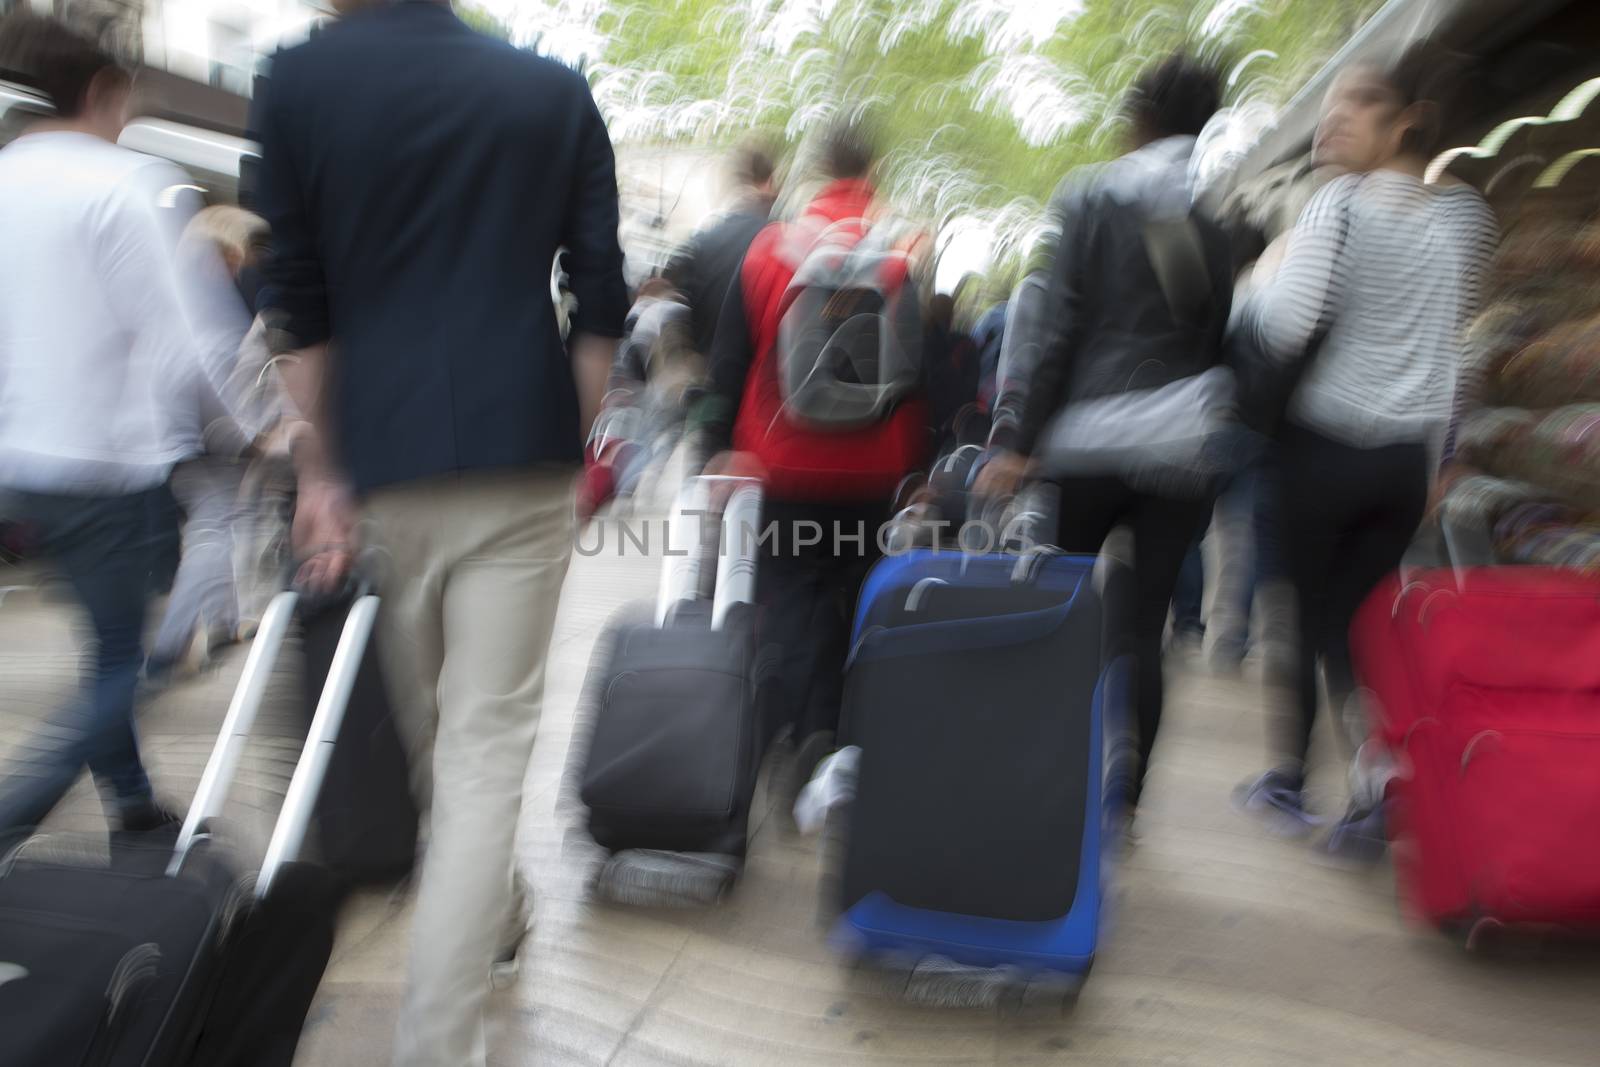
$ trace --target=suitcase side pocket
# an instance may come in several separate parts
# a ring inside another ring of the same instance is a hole
[[[1459,752],[1460,839],[1474,908],[1478,915],[1512,922],[1600,925],[1600,775],[1600,709],[1593,698],[1580,694],[1532,694],[1470,689],[1462,701],[1484,711],[1500,711],[1491,726],[1483,713],[1450,728]],[[1592,725],[1584,730],[1571,713],[1579,703],[1591,704]]]

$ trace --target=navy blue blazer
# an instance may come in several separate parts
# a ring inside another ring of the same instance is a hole
[[[263,146],[256,202],[274,231],[265,282],[300,344],[330,341],[331,399],[339,453],[357,492],[452,472],[580,460],[582,446],[573,373],[550,293],[551,266],[560,247],[578,306],[572,330],[620,337],[626,312],[614,158],[609,136],[584,78],[569,68],[472,31],[442,3],[406,0],[353,15],[276,57],[254,120]]]

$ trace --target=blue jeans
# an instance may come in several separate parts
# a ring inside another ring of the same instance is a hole
[[[170,666],[183,658],[197,629],[204,627],[207,636],[225,635],[230,638],[238,630],[239,608],[235,580],[235,526],[240,518],[239,501],[244,464],[221,457],[203,456],[178,465],[171,478],[171,495],[181,503],[185,518],[182,534],[182,551],[166,610],[149,653],[153,670]],[[165,569],[164,550],[169,542],[169,516],[158,508],[156,532],[158,567]]]
[[[1202,545],[1206,533],[1203,529],[1199,536],[1190,546],[1183,560],[1172,601],[1173,629],[1174,635],[1193,634],[1204,634],[1205,627],[1202,617],[1205,578]]]
[[[143,658],[141,640],[155,557],[152,517],[155,511],[152,495],[165,489],[116,496],[74,496],[18,492],[12,496],[19,515],[34,524],[43,551],[65,575],[91,622],[94,638],[82,692],[15,753],[0,790],[0,831],[39,824],[69,789],[86,764],[102,790],[121,812],[151,803],[151,787],[139,756],[133,721],[134,694]]]
[[[1212,624],[1203,628],[1213,633],[1215,654],[1222,659],[1242,660],[1249,648],[1253,606],[1259,586],[1282,576],[1275,458],[1267,454],[1237,473],[1229,482],[1217,501],[1215,519],[1222,537],[1223,573],[1217,577],[1217,599]],[[1200,630],[1200,610],[1204,574],[1199,540],[1190,550],[1174,603],[1174,627]]]

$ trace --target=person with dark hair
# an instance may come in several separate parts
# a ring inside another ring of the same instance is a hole
[[[1198,137],[1221,105],[1221,82],[1216,67],[1180,51],[1140,73],[1129,90],[1125,102],[1125,113],[1134,130],[1134,136],[1145,143],[1162,138],[1182,136]]]
[[[1419,527],[1452,423],[1452,404],[1471,388],[1460,380],[1464,329],[1476,313],[1498,233],[1492,211],[1475,189],[1451,178],[1427,182],[1424,171],[1442,130],[1446,65],[1431,45],[1412,49],[1388,70],[1367,63],[1342,70],[1325,97],[1314,143],[1316,161],[1346,170],[1313,197],[1284,244],[1269,250],[1255,271],[1265,284],[1249,300],[1244,317],[1261,352],[1298,375],[1280,433],[1285,547],[1300,618],[1295,706],[1275,744],[1276,765],[1238,793],[1242,807],[1266,817],[1281,830],[1304,833],[1315,824],[1304,803],[1304,766],[1318,705],[1317,664],[1322,661],[1334,710],[1357,737],[1364,732],[1349,659],[1348,632],[1353,613],[1380,579],[1397,566]],[[1382,847],[1379,812],[1361,799],[1327,844],[1334,849],[1370,854]]]
[[[707,472],[758,477],[765,481],[764,519],[779,531],[758,560],[757,587],[765,639],[781,648],[782,717],[797,743],[779,792],[791,800],[833,743],[838,728],[852,610],[866,573],[878,553],[878,537],[897,487],[907,473],[925,466],[931,439],[921,303],[925,234],[882,213],[871,178],[875,148],[859,125],[831,130],[819,162],[829,181],[791,223],[772,223],[758,234],[727,294],[711,354],[710,384],[697,413],[713,455]],[[842,415],[830,406],[839,395],[876,397],[869,410]],[[882,356],[886,348],[903,358],[893,367]]]
[[[91,112],[100,112],[104,121],[103,130],[109,130],[113,122],[126,122],[105,112],[118,93],[125,100],[133,76],[119,64],[115,57],[55,19],[20,11],[7,17],[0,33],[0,72],[39,91],[49,102],[58,121],[84,120]]]
[[[752,241],[769,220],[777,193],[776,165],[769,149],[753,140],[739,147],[730,158],[729,174],[736,189],[728,211],[698,233],[673,258],[662,273],[665,279],[682,294],[689,307],[695,348],[702,354],[709,354],[724,298]]]
[[[308,583],[331,585],[351,563],[356,501],[366,521],[360,531],[384,561],[382,653],[430,830],[418,888],[407,986],[392,1062],[408,1067],[485,1064],[484,1010],[495,965],[512,963],[528,919],[517,890],[514,845],[529,759],[539,726],[549,644],[573,542],[573,485],[627,312],[614,151],[606,126],[583,75],[557,62],[474,31],[437,0],[334,0],[343,16],[336,27],[276,56],[257,120],[262,146],[257,202],[274,239],[265,276],[300,358],[282,363],[295,406],[310,424],[295,448],[300,481],[294,533]],[[542,298],[559,247],[576,308],[564,343],[555,300]]]
[[[113,57],[54,20],[24,13],[0,22],[0,68],[44,92],[54,109],[0,152],[0,369],[0,486],[16,515],[37,531],[42,549],[63,570],[91,623],[95,641],[83,693],[21,752],[0,790],[0,830],[36,824],[54,807],[86,764],[101,788],[114,826],[146,831],[176,822],[157,802],[139,754],[133,719],[143,628],[157,552],[156,505],[174,463],[187,453],[172,420],[181,383],[193,379],[199,351],[176,270],[177,239],[197,204],[181,194],[189,180],[173,166],[116,145],[126,120],[131,78]]]
[[[1162,637],[1184,556],[1208,519],[1213,481],[1201,476],[1180,486],[1144,476],[1139,466],[1100,465],[1064,458],[1054,440],[1089,423],[1109,401],[1136,393],[1155,395],[1189,383],[1213,382],[1202,377],[1218,365],[1232,298],[1231,254],[1223,230],[1196,208],[1189,172],[1197,135],[1220,101],[1220,79],[1213,68],[1180,53],[1141,74],[1128,94],[1126,112],[1135,149],[1101,169],[1068,179],[1052,201],[1053,245],[1038,259],[1043,268],[1018,288],[987,454],[978,470],[976,488],[986,496],[1012,493],[1028,469],[1059,482],[1063,502],[1058,545],[1073,551],[1096,553],[1115,526],[1130,524],[1136,544],[1131,625],[1115,639],[1118,653],[1131,653],[1135,662],[1139,772],[1125,787],[1130,808],[1136,804],[1159,725],[1163,700]],[[1129,441],[1126,453],[1140,455],[1147,442]]]
[[[841,119],[831,126],[823,137],[822,150],[823,171],[832,180],[861,180],[867,178],[875,160],[875,137],[869,125],[862,119]]]

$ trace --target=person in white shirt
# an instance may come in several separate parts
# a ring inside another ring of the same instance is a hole
[[[125,830],[156,829],[174,820],[155,800],[137,748],[133,710],[155,546],[152,518],[174,461],[186,451],[171,422],[176,405],[164,383],[188,381],[198,349],[175,272],[174,250],[186,218],[187,177],[166,163],[116,146],[126,118],[131,77],[113,58],[52,19],[20,13],[0,24],[0,66],[41,90],[56,109],[0,152],[0,380],[0,486],[11,514],[30,523],[72,587],[91,621],[94,641],[83,693],[19,751],[0,788],[0,829],[38,824],[88,765],[101,789],[113,824]]]

